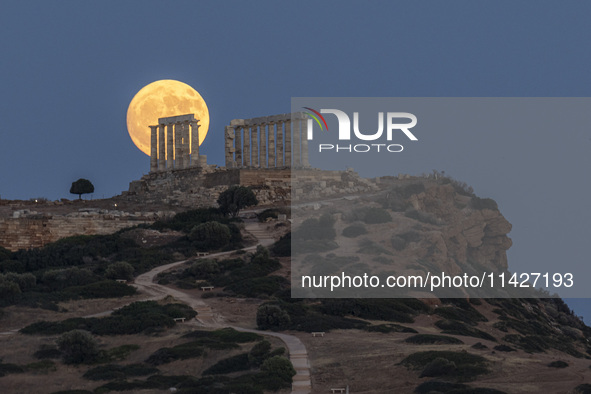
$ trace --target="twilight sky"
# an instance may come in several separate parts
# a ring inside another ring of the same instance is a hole
[[[109,197],[127,189],[129,182],[147,173],[150,159],[134,146],[126,131],[126,109],[134,94],[145,85],[158,79],[176,79],[195,87],[207,102],[211,118],[210,131],[201,149],[210,164],[223,164],[223,128],[230,120],[289,112],[291,97],[590,97],[591,49],[589,45],[591,4],[582,2],[533,0],[513,1],[306,1],[290,2],[264,1],[145,1],[4,1],[0,6],[0,197],[6,199],[74,197],[68,193],[71,182],[83,176],[95,184],[94,198]],[[488,188],[479,164],[447,173],[474,186],[478,195],[495,198],[513,226],[514,249],[520,242],[524,245],[520,256],[541,257],[532,252],[537,242],[549,243],[522,230],[528,225],[520,219],[513,186]],[[587,256],[586,245],[571,244],[567,236],[553,240],[556,249],[563,246],[574,256]],[[568,155],[568,151],[560,150],[547,158],[556,163],[555,174],[569,174],[559,155]],[[566,218],[579,215],[586,207],[568,203],[560,213]],[[577,179],[577,194],[590,192],[587,179]],[[560,133],[569,133],[563,129],[556,134],[556,145],[561,145]],[[442,164],[451,160],[442,153]]]

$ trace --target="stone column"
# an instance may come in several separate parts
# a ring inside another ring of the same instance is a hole
[[[266,124],[261,122],[260,127],[260,146],[259,159],[260,167],[263,168],[267,168],[267,143]]]
[[[249,130],[249,126],[244,125],[243,129],[244,133],[243,150],[243,166],[246,167],[250,167],[251,165],[251,154],[250,152],[251,138]]]
[[[190,122],[186,121],[183,126],[184,132],[184,142],[183,146],[184,154],[184,167],[186,168],[190,167],[191,159],[191,131]]]
[[[174,124],[174,140],[175,146],[174,153],[175,157],[174,166],[176,170],[182,168],[183,157],[182,156],[182,124],[179,122]]]
[[[172,170],[174,167],[174,124],[168,124],[167,127],[167,170]]]
[[[283,121],[278,121],[277,124],[277,144],[276,153],[277,151],[276,158],[276,166],[279,167],[285,166],[284,165],[283,155],[284,151],[284,146]]]
[[[292,122],[293,144],[292,148],[293,158],[293,167],[301,167],[300,150],[300,126],[301,122],[299,118],[296,117],[296,115],[292,115]]]
[[[226,168],[232,168],[236,166],[236,163],[234,159],[234,154],[235,150],[234,146],[235,140],[235,132],[233,126],[225,126],[225,164]]]
[[[151,153],[150,158],[150,172],[157,171],[158,167],[158,159],[157,155],[158,151],[157,139],[158,133],[158,126],[149,126],[151,130],[151,140],[150,149]]]
[[[166,160],[165,162],[166,155],[165,132],[165,125],[161,124],[160,126],[159,124],[159,132],[158,143],[159,147],[158,158],[158,167],[160,171],[165,170],[166,166]]]
[[[259,156],[258,135],[258,124],[254,124],[250,126],[250,127],[252,143],[252,157],[251,161],[253,167],[259,167]]]
[[[308,119],[306,120],[302,120],[301,125],[302,123],[301,139],[302,137],[301,144],[301,148],[302,166],[306,167],[310,167],[309,161],[308,140],[308,128],[312,128],[312,119]]]
[[[292,160],[291,162],[292,154],[291,129],[291,120],[287,120],[285,123],[285,161],[284,165],[288,167],[292,167]]]
[[[275,167],[276,159],[275,154],[276,156],[275,147],[275,123],[273,122],[269,122],[268,125],[268,167],[271,168]]]
[[[191,145],[190,149],[191,149],[190,155],[191,159],[191,167],[195,167],[200,165],[199,160],[200,153],[199,152],[199,147],[200,149],[199,142],[200,138],[199,129],[200,125],[199,124],[199,120],[195,120],[190,123],[191,131]]]
[[[235,143],[235,159],[237,167],[241,167],[243,166],[242,147],[242,130],[240,127],[236,127],[235,130],[235,136],[236,134]]]

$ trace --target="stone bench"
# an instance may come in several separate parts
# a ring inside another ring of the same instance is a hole
[[[198,257],[203,257],[209,255],[209,252],[197,252],[196,255]]]
[[[311,333],[313,337],[319,337],[317,336],[323,337],[325,334],[325,332],[313,332]]]
[[[176,322],[177,322],[181,321],[179,322],[184,323],[186,318],[182,317],[180,318],[176,318],[172,319]]]
[[[203,286],[201,287],[202,291],[210,291],[214,289],[214,286]]]
[[[336,393],[345,393],[346,389],[347,388],[331,388],[331,390],[333,394]]]

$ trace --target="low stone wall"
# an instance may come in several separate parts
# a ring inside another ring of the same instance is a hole
[[[122,229],[146,223],[150,224],[160,218],[170,217],[171,213],[165,212],[153,213],[149,212],[139,213],[112,212],[108,213],[90,212],[77,212],[66,215],[40,215],[33,213],[24,213],[20,211],[15,211],[12,218],[0,218],[0,246],[13,251],[40,247],[63,238],[78,235],[102,235],[114,233]]]

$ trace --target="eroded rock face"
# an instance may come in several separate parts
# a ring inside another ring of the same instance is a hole
[[[461,266],[470,265],[477,265],[487,269],[504,270],[508,267],[506,252],[513,243],[507,235],[511,230],[512,226],[498,210],[488,209],[475,209],[471,207],[471,197],[458,194],[451,185],[433,185],[423,192],[410,197],[409,201],[414,209],[432,214],[437,218],[438,224],[424,228],[423,238],[420,243],[424,250],[422,258],[450,273],[459,274],[465,271]]]

